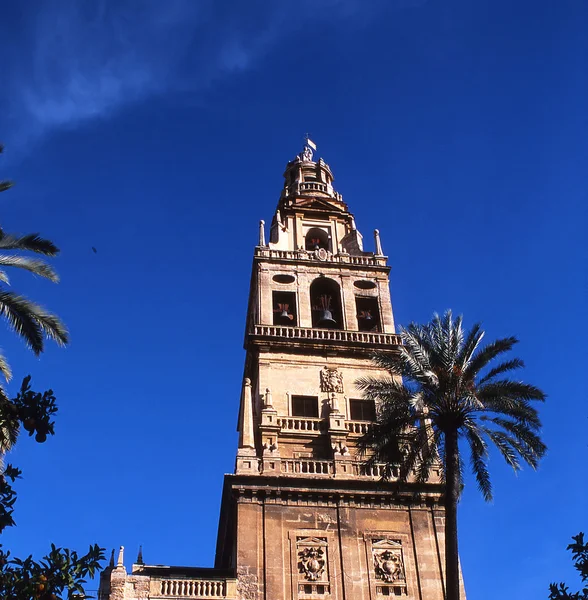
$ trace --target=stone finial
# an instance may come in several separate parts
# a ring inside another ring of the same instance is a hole
[[[265,232],[264,228],[265,222],[264,220],[260,220],[259,225],[259,246],[265,247],[266,246],[265,237]]]
[[[267,388],[265,393],[264,402],[264,408],[274,409],[273,408],[272,397],[271,393],[270,388]]]
[[[119,552],[118,554],[117,567],[123,567],[124,569],[124,546],[120,546]]]
[[[114,559],[114,555],[115,551],[116,550],[112,549],[109,563],[109,567],[114,568],[115,564]]]
[[[140,545],[139,548],[137,557],[136,562],[136,564],[142,565],[144,564],[143,557],[142,549],[142,545]]]
[[[242,418],[240,436],[241,437],[239,447],[242,448],[254,448],[254,429],[253,418],[251,381],[249,378],[245,378],[244,382],[242,399],[243,403],[242,408]]]
[[[375,228],[374,232],[375,246],[375,255],[378,256],[383,256],[383,253],[380,238],[379,230]]]

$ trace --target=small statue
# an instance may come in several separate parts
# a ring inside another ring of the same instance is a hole
[[[313,152],[311,148],[307,145],[305,145],[305,146],[302,153],[301,153],[300,157],[303,162],[312,162],[313,158]]]

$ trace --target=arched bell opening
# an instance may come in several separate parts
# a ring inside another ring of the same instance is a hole
[[[314,328],[342,329],[343,325],[341,305],[341,294],[340,287],[334,280],[322,277],[314,280],[310,287],[310,291],[312,314],[312,324]]]
[[[359,331],[381,332],[380,316],[378,303],[378,299],[374,297],[358,297],[356,299],[356,303],[358,327]]]
[[[328,233],[324,230],[319,228],[311,228],[307,233],[305,237],[305,249],[308,251],[312,251],[322,249],[329,250],[329,237]]]
[[[273,305],[273,325],[297,326],[296,311],[296,294],[293,292],[287,292],[273,291],[272,295]]]

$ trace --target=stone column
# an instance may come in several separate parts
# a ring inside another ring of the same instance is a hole
[[[267,267],[261,266],[258,267],[258,291],[259,323],[265,325],[271,325],[273,321],[272,286],[271,285],[271,275]]]
[[[380,300],[380,306],[382,326],[384,333],[395,333],[395,328],[390,298],[389,281],[387,277],[377,277]]]
[[[358,331],[358,326],[353,279],[350,275],[342,275],[341,278],[342,285],[343,307],[345,314],[346,329],[350,331]]]

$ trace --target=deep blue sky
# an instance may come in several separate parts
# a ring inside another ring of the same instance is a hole
[[[125,544],[130,564],[141,542],[148,563],[211,565],[213,560],[222,475],[233,470],[236,441],[235,429],[244,355],[242,344],[251,260],[260,217],[270,221],[281,187],[283,167],[300,150],[303,133],[311,132],[371,249],[371,231],[378,226],[392,267],[391,289],[396,322],[424,321],[447,307],[485,325],[489,339],[514,334],[521,339],[517,352],[527,363],[523,378],[544,388],[550,397],[541,411],[549,452],[537,474],[527,469],[517,477],[495,456],[491,461],[496,501],[485,505],[470,479],[460,509],[461,558],[469,599],[546,597],[548,582],[565,578],[578,588],[565,547],[573,534],[588,529],[586,358],[586,219],[588,148],[588,5],[585,0],[304,0],[299,2],[183,0],[85,3],[65,1],[4,4],[0,26],[3,81],[0,102],[0,138],[7,144],[0,175],[17,180],[16,188],[0,196],[2,227],[15,231],[42,231],[63,249],[56,263],[63,280],[58,286],[26,276],[14,277],[14,286],[61,314],[71,330],[72,344],[66,351],[52,347],[37,360],[8,332],[1,339],[18,379],[30,372],[37,388],[53,387],[60,403],[56,436],[41,447],[24,437],[10,459],[24,470],[16,516],[19,526],[1,539],[18,554],[42,553],[51,542],[83,549],[92,541],[109,548]]]

